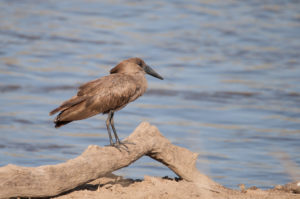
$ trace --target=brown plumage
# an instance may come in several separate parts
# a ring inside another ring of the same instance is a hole
[[[113,118],[114,112],[121,109],[131,102],[138,98],[139,96],[143,95],[147,87],[147,81],[144,75],[146,73],[158,78],[164,79],[145,63],[141,58],[131,58],[121,62],[110,71],[110,75],[88,82],[80,86],[76,95],[64,102],[57,108],[48,113],[51,115],[60,112],[54,121],[56,129],[57,128],[73,121],[85,119],[101,113],[108,113],[108,117],[106,123],[111,145],[120,144],[120,141],[115,130]],[[116,140],[115,144],[112,140],[111,134],[109,126],[112,127]]]

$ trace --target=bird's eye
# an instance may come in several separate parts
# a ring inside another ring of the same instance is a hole
[[[142,61],[140,61],[139,64],[140,67],[144,67],[142,66],[144,65]]]

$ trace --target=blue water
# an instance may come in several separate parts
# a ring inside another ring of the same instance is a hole
[[[261,188],[266,188],[300,179],[300,8],[299,1],[110,1],[76,0],[72,1],[2,0],[0,6],[0,166],[11,164],[34,166],[59,163],[78,156],[88,145],[95,144],[103,146],[109,144],[105,124],[106,116],[100,115],[83,121],[75,122],[56,130],[48,113],[62,102],[75,94],[78,86],[83,83],[108,74],[109,70],[123,59],[137,56],[142,58],[165,78],[164,82],[148,76],[149,89],[145,95],[129,105],[115,115],[116,127],[121,138],[128,136],[140,122],[147,121],[156,126],[174,144],[185,147],[199,154],[197,165],[199,170],[225,186],[236,188],[238,184],[243,183],[247,186],[255,185]],[[164,176],[176,176],[168,168],[149,158],[144,157],[129,167],[115,172],[126,177],[141,178],[145,175]]]

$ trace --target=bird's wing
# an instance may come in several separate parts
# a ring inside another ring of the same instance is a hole
[[[61,104],[61,105],[50,112],[49,115],[52,115],[60,111],[63,111],[71,107],[84,101],[87,98],[84,96],[79,97],[77,96],[73,96],[73,97],[66,101]]]
[[[108,76],[104,76],[104,77],[88,82],[82,85],[78,88],[77,96],[83,96],[92,93],[97,89],[101,88],[102,84],[105,84],[106,80],[107,82]]]
[[[57,116],[56,121],[57,122],[71,121],[84,119],[95,115],[101,113],[106,113],[112,110],[117,110],[123,107],[130,102],[134,100],[142,94],[139,87],[131,76],[126,75],[122,74],[113,74],[101,78],[87,83],[79,87],[78,95],[72,98],[77,99],[83,99],[83,100],[68,107],[62,109],[62,112]],[[67,100],[62,106],[68,102]]]
[[[115,110],[124,106],[131,101],[137,98],[134,96],[137,95],[138,87],[136,83],[132,77],[128,75],[120,74],[111,74],[111,75],[103,77],[100,79],[92,81],[79,87],[78,96],[89,96],[86,101],[87,102],[86,106],[93,110],[94,110],[100,113],[105,113],[111,110]]]
[[[74,96],[68,100],[64,101],[60,106],[50,112],[49,115],[52,115],[60,111],[63,111],[84,101],[94,93],[95,89],[100,88],[102,83],[105,81],[105,77],[103,78],[97,79],[86,83],[80,86],[76,96]]]

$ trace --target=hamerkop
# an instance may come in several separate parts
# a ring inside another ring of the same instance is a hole
[[[121,62],[110,70],[110,75],[88,82],[80,86],[78,90],[77,95],[64,102],[57,108],[50,112],[49,115],[52,115],[58,112],[60,112],[54,121],[56,128],[60,127],[73,121],[85,119],[96,115],[100,113],[108,114],[106,124],[111,146],[117,146],[121,144],[114,125],[114,112],[123,108],[129,103],[145,93],[147,86],[147,81],[145,77],[146,73],[162,80],[164,79],[157,73],[140,58],[131,58]],[[115,142],[113,142],[110,127],[112,128],[115,138]]]

